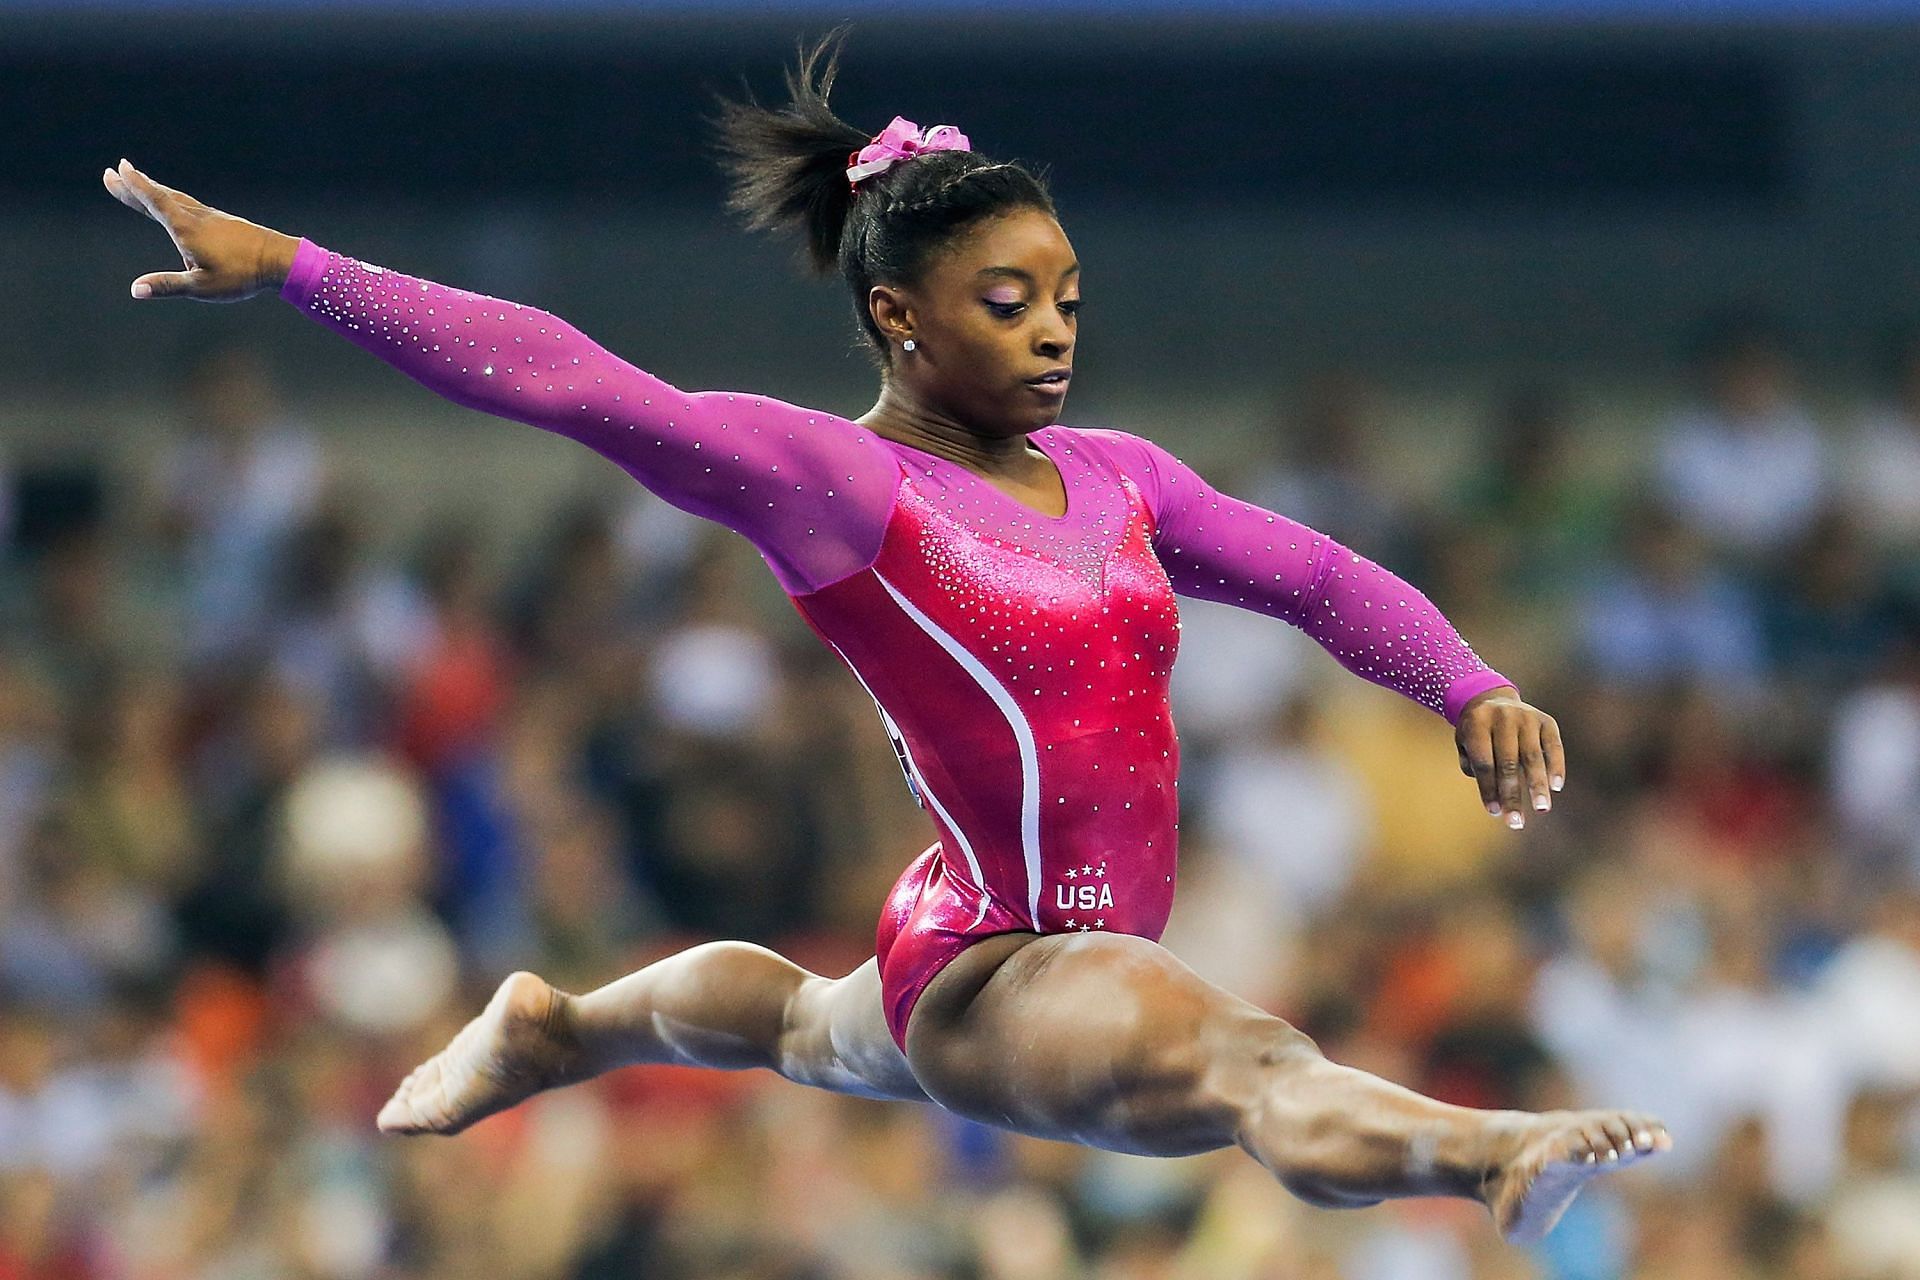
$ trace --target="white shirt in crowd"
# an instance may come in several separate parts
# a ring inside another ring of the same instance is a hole
[[[1871,537],[1882,545],[1920,547],[1920,423],[1899,410],[1885,409],[1867,415],[1844,447],[1838,478],[1852,510],[1859,516]]]
[[[1658,478],[1664,495],[1673,510],[1717,545],[1744,552],[1761,552],[1780,548],[1800,534],[1813,520],[1827,492],[1825,445],[1819,428],[1803,411],[1788,406],[1762,419],[1734,422],[1704,409],[1683,413],[1669,424],[1659,445]]]

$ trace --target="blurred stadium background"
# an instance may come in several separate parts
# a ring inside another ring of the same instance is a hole
[[[1140,6],[400,4],[0,4],[0,386],[0,1280],[1427,1280],[1896,1279],[1920,1272],[1920,328],[1920,13],[1901,3],[1163,3]],[[744,387],[857,415],[874,389],[838,284],[801,280],[786,248],[729,226],[700,121],[715,90],[773,92],[797,37],[858,18],[836,105],[857,124],[958,122],[990,153],[1049,164],[1090,302],[1068,422],[1150,434],[1226,487],[1323,529],[1423,586],[1481,653],[1563,724],[1571,771],[1551,816],[1512,834],[1480,810],[1439,718],[1357,679],[1281,623],[1190,602],[1175,692],[1187,763],[1183,886],[1168,944],[1207,976],[1304,1026],[1330,1055],[1459,1102],[1488,1106],[1629,1105],[1663,1113],[1679,1142],[1671,1157],[1589,1192],[1542,1249],[1507,1250],[1471,1207],[1426,1200],[1337,1215],[1296,1206],[1240,1153],[1158,1162],[1011,1138],[924,1108],[836,1100],[767,1077],[646,1068],[541,1099],[453,1141],[380,1139],[370,1118],[385,1094],[519,966],[579,990],[707,937],[757,939],[834,974],[866,958],[883,890],[928,837],[864,693],[806,633],[745,543],[669,509],[574,443],[454,409],[266,297],[235,307],[132,304],[126,283],[174,254],[98,185],[120,155],[215,206],[371,261],[557,311],[632,361],[686,387]]]

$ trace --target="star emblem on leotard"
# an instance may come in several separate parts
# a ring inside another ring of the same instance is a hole
[[[1069,868],[1065,874],[1067,879],[1073,879],[1077,878],[1079,873],[1077,869]]]

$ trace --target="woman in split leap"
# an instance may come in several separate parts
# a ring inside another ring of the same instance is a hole
[[[215,210],[122,162],[102,175],[110,193],[168,230],[185,268],[136,279],[134,297],[232,301],[269,291],[449,400],[581,441],[666,499],[748,537],[810,626],[871,694],[938,838],[908,866],[881,911],[874,958],[846,977],[819,977],[758,945],[723,941],[696,946],[580,996],[516,972],[452,1043],[405,1078],[377,1118],[390,1133],[454,1133],[535,1093],[634,1064],[766,1067],[800,1084],[876,1098],[924,1101],[1020,1133],[1169,1157],[1237,1144],[1307,1202],[1345,1208],[1401,1196],[1450,1195],[1481,1200],[1509,1240],[1540,1238],[1588,1179],[1669,1148],[1661,1123],[1635,1111],[1517,1112],[1453,1107],[1325,1058],[1301,1031],[1204,981],[1158,944],[1176,885],[1178,749],[1167,694],[1179,636],[1175,593],[1256,609],[1305,630],[1356,675],[1412,698],[1453,723],[1460,762],[1490,813],[1516,827],[1549,808],[1566,770],[1558,727],[1476,654],[1417,589],[1319,531],[1219,492],[1162,447],[1125,431],[1058,425],[1077,351],[1081,267],[1043,186],[1021,166],[988,160],[958,128],[897,119],[873,136],[828,109],[838,49],[828,40],[803,53],[782,107],[727,103],[719,121],[736,207],[752,225],[799,232],[817,269],[843,275],[881,375],[877,403],[855,420],[744,391],[685,392],[633,366],[548,312],[387,270]]]

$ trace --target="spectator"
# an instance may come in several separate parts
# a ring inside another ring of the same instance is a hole
[[[1828,1208],[1827,1223],[1834,1254],[1843,1275],[1903,1277],[1920,1274],[1920,1180],[1899,1145],[1906,1098],[1868,1091],[1856,1098],[1848,1114],[1845,1172]]]
[[[1484,530],[1506,549],[1498,590],[1533,601],[1560,598],[1574,592],[1610,549],[1613,513],[1621,505],[1616,483],[1576,456],[1578,440],[1568,394],[1555,387],[1525,384],[1507,393],[1493,407],[1475,463],[1465,471],[1451,503],[1452,522]]]
[[[393,686],[424,643],[428,624],[425,605],[393,566],[366,557],[366,506],[336,488],[317,500],[313,509],[290,534],[275,572],[272,617],[262,630],[275,674],[320,709],[322,743],[340,750],[363,748],[379,737]]]
[[[31,566],[31,593],[21,602],[30,608],[15,626],[14,650],[76,715],[84,713],[94,689],[105,680],[122,657],[123,640],[116,628],[114,580],[118,566],[103,528],[92,526],[68,530],[51,541]]]
[[[268,618],[272,581],[287,541],[321,494],[327,474],[319,446],[305,427],[285,412],[265,360],[249,347],[225,346],[207,351],[189,365],[181,395],[187,431],[159,461],[155,516],[162,536],[178,548],[186,575],[186,659],[198,670],[257,654]]]
[[[1771,321],[1755,312],[1725,313],[1709,322],[1694,355],[1701,403],[1668,421],[1658,443],[1656,476],[1663,499],[1684,524],[1700,533],[1714,554],[1747,563],[1790,542],[1812,523],[1828,486],[1826,447],[1820,429],[1796,400],[1795,369],[1784,333]]]
[[[1333,909],[1345,892],[1360,860],[1373,841],[1373,812],[1360,781],[1318,745],[1317,713],[1307,698],[1294,697],[1271,715],[1260,738],[1228,753],[1213,771],[1202,806],[1223,855],[1241,866],[1266,890],[1264,908],[1284,916],[1315,916]]]
[[[1673,679],[1694,682],[1724,698],[1745,701],[1757,696],[1766,661],[1759,612],[1753,594],[1736,579],[1711,566],[1698,534],[1684,521],[1645,502],[1630,509],[1625,517],[1625,560],[1600,574],[1579,605],[1580,648],[1598,679],[1641,687]]]
[[[1898,559],[1909,574],[1920,573],[1920,327],[1910,327],[1890,342],[1876,405],[1863,414],[1854,432],[1844,441],[1839,468],[1840,488],[1848,509],[1855,513],[1875,548]]]
[[[429,779],[457,768],[471,752],[485,750],[497,733],[499,716],[509,695],[512,668],[505,637],[493,619],[493,585],[484,566],[479,528],[465,522],[431,528],[422,540],[410,593],[422,611],[408,644],[397,647],[392,672],[397,694],[394,709],[397,743],[403,755]]]
[[[1840,696],[1833,709],[1826,772],[1830,809],[1837,833],[1844,837],[1864,877],[1876,880],[1889,874],[1920,883],[1920,632],[1908,628],[1878,669]]]
[[[1183,770],[1201,780],[1218,754],[1236,744],[1258,739],[1266,722],[1310,686],[1317,664],[1330,661],[1320,647],[1303,633],[1267,617],[1211,601],[1181,600],[1179,656],[1173,669],[1170,695],[1182,740]]]
[[[1377,561],[1405,560],[1404,507],[1396,489],[1386,483],[1374,449],[1385,434],[1378,390],[1364,375],[1351,369],[1330,367],[1303,379],[1292,404],[1273,429],[1274,456],[1248,474],[1243,485],[1231,489],[1239,496],[1311,526]]]
[[[1826,507],[1782,559],[1764,595],[1764,621],[1770,669],[1779,674],[1791,673],[1795,684],[1820,697],[1832,695],[1862,672],[1877,669],[1894,643],[1900,622],[1898,606],[1857,515],[1838,505]]]

